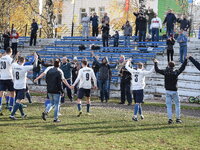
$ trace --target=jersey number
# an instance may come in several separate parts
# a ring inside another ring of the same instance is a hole
[[[89,79],[89,73],[86,73],[86,81],[90,80]]]
[[[138,75],[135,75],[135,82],[138,82]]]
[[[16,80],[19,80],[19,72],[16,72]]]
[[[0,68],[2,69],[6,69],[6,62],[5,61],[1,61],[0,65],[2,66]]]

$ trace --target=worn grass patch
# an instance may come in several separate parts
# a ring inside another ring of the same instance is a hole
[[[168,125],[166,116],[162,114],[144,112],[145,119],[134,123],[131,119],[132,115],[132,111],[115,108],[106,108],[92,107],[92,116],[88,116],[84,113],[86,108],[87,107],[83,106],[83,116],[76,118],[77,112],[76,106],[65,106],[61,108],[62,115],[60,118],[62,122],[60,123],[53,123],[53,112],[49,113],[49,117],[46,122],[41,119],[41,113],[44,108],[42,104],[36,103],[27,107],[25,111],[28,115],[28,119],[22,120],[17,114],[18,120],[13,121],[8,118],[9,113],[4,111],[5,116],[0,116],[0,149],[5,150],[33,150],[42,149],[55,150],[59,149],[74,150],[78,149],[83,150],[107,150],[114,149],[125,150],[132,149],[136,150],[165,149],[196,150],[200,149],[199,145],[200,133],[200,118],[183,117],[184,124],[178,124]]]

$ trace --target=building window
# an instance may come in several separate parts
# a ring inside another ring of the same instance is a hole
[[[85,18],[85,16],[87,13],[85,8],[81,8],[80,11],[80,23],[82,19],[84,16]]]
[[[93,14],[95,12],[95,8],[89,8],[89,14]]]
[[[99,7],[99,14],[100,20],[101,22],[104,15],[105,11],[105,7]]]
[[[62,14],[58,14],[57,17],[57,24],[60,25],[62,24]]]

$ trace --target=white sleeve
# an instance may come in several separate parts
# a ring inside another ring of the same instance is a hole
[[[160,29],[162,29],[162,22],[160,18],[159,19]]]
[[[79,70],[78,75],[75,81],[72,86],[75,86],[80,80],[82,74],[82,70]]]
[[[43,73],[46,74],[47,74],[47,72],[53,67],[47,67]]]
[[[97,87],[97,80],[93,70],[91,68],[92,72],[92,76],[91,76],[94,82],[94,86]]]
[[[148,71],[145,70],[141,73],[145,75],[152,74],[154,70],[154,66]]]
[[[12,58],[9,58],[8,62],[10,66],[12,64],[13,60]]]
[[[125,66],[126,69],[131,73],[136,72],[136,70],[129,67],[129,63],[131,62],[127,62]]]
[[[62,80],[64,80],[65,79],[63,71],[59,68],[59,72],[60,70]]]
[[[25,72],[29,71],[33,69],[33,65],[26,65],[28,66],[23,66],[24,68],[23,67],[24,71],[27,71]]]

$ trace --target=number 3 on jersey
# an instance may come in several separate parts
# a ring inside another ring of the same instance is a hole
[[[6,62],[5,61],[1,61],[0,63],[1,67],[0,68],[2,69],[6,69]]]
[[[16,72],[16,80],[19,80],[19,72]]]
[[[86,81],[90,80],[89,79],[89,73],[86,73]]]
[[[136,73],[135,78],[135,82],[138,82],[138,75]]]

